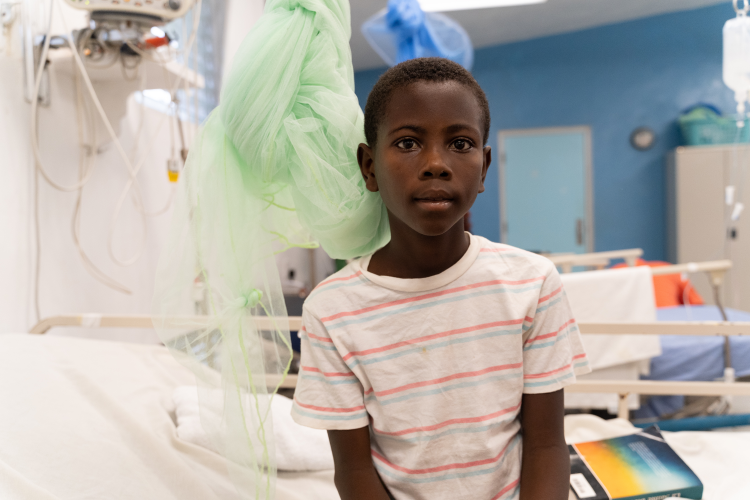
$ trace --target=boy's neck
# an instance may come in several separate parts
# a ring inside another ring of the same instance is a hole
[[[368,271],[377,275],[394,277],[404,279],[416,279],[430,277],[441,273],[457,263],[464,255],[468,249],[470,240],[464,229],[464,223],[463,218],[444,234],[437,236],[426,236],[418,233],[399,220],[391,216],[390,221],[391,239],[388,244],[374,253],[368,265]]]

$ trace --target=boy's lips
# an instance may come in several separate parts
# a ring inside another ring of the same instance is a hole
[[[429,209],[440,209],[447,208],[453,203],[454,199],[449,192],[441,190],[431,190],[414,197],[414,200],[422,206]]]
[[[414,197],[415,201],[436,202],[440,202],[453,201],[453,196],[446,191],[440,190],[430,190]]]

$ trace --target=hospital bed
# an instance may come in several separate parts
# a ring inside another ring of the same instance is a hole
[[[724,375],[724,359],[731,359],[731,353],[735,350],[735,368],[750,368],[743,365],[750,364],[750,338],[720,339],[700,338],[671,335],[658,338],[610,337],[583,338],[594,372],[586,378],[600,378],[709,381]],[[578,273],[563,273],[562,277],[576,318],[582,322],[621,321],[652,322],[660,319],[685,321],[693,319],[719,320],[726,319],[722,306],[702,309],[691,307],[668,311],[655,309],[649,297],[651,276],[702,272],[708,274],[718,303],[719,293],[726,272],[731,266],[731,261],[721,260],[649,268],[645,267]],[[597,264],[597,269],[610,264],[614,258],[624,259],[631,267],[642,252],[639,248],[618,251],[576,255],[555,255],[548,257],[563,271],[570,271],[577,266]],[[663,408],[677,410],[682,406],[683,396],[649,398],[647,407],[639,411],[639,417],[651,417],[671,413]],[[572,396],[566,397],[566,406],[570,408],[605,408],[614,413],[615,400],[597,395],[598,406],[591,398]],[[736,311],[728,311],[735,319],[750,320],[750,316]],[[631,409],[638,409],[640,403],[634,397],[629,400]],[[632,278],[640,279],[640,288],[633,287]]]
[[[70,315],[45,319],[32,329],[33,334],[0,334],[0,498],[29,500],[65,498],[88,499],[230,499],[238,498],[226,473],[222,456],[179,439],[176,434],[172,393],[177,386],[195,384],[193,375],[174,361],[164,345],[142,345],[41,334],[60,326],[152,328],[151,318],[144,316]],[[636,430],[627,423],[628,410],[626,400],[629,394],[671,394],[750,395],[750,383],[583,380],[565,389],[567,393],[618,393],[621,419],[617,426],[600,422],[589,415],[566,416],[566,432],[572,440],[608,438],[607,432],[623,433]],[[739,462],[727,465],[725,471],[711,468],[705,457],[729,457],[744,453],[750,443],[750,432],[738,432],[730,442],[719,433],[676,433],[668,438],[710,488],[725,496],[706,495],[705,500],[750,499],[745,488],[744,496],[733,496],[727,487]],[[750,336],[750,324],[672,322],[652,324],[580,323],[582,334],[737,335]],[[332,470],[312,472],[278,472],[277,500],[337,500]],[[290,375],[281,386],[288,388],[296,386],[296,376]],[[301,327],[301,318],[289,318],[292,331]],[[687,446],[698,441],[701,446]]]

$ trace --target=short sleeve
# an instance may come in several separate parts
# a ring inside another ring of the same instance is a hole
[[[301,360],[298,380],[292,408],[292,418],[301,425],[318,429],[335,430],[346,430],[369,426],[369,419],[364,403],[364,390],[359,380],[345,363],[333,340],[320,320],[305,308],[302,317],[303,326],[300,332],[301,342]]]
[[[578,327],[569,304],[559,275],[555,267],[551,265],[545,276],[541,289],[533,318],[526,318],[530,325],[524,333],[523,356],[524,382],[524,393],[529,394],[553,392],[575,382],[576,376],[591,372],[582,344]]]

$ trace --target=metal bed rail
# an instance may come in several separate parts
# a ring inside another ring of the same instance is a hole
[[[627,419],[629,415],[627,399],[630,394],[656,395],[724,396],[750,396],[750,382],[723,382],[647,381],[590,380],[585,379],[566,387],[565,391],[573,393],[615,393],[619,395],[618,416]],[[662,335],[731,336],[750,336],[750,322],[709,322],[606,323],[578,323],[581,334],[629,334]],[[34,334],[43,334],[55,327],[108,327],[153,328],[153,318],[147,315],[123,315],[79,314],[55,316],[43,319],[29,331]],[[264,317],[255,317],[258,328],[270,330],[274,328],[274,318]],[[188,321],[192,324],[209,323],[209,317],[193,316],[193,317],[176,318],[180,321]],[[290,374],[282,382],[281,388],[295,388],[297,381],[297,375]],[[302,326],[301,317],[288,317],[289,330],[298,331]],[[269,383],[275,385],[279,381],[279,376],[269,374]]]

